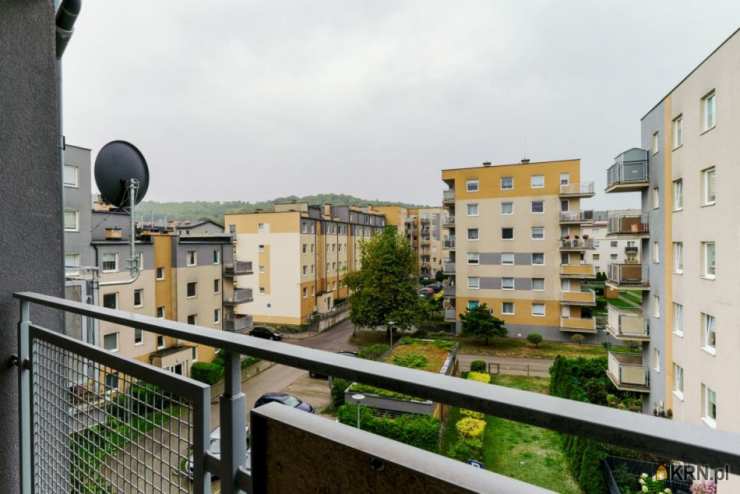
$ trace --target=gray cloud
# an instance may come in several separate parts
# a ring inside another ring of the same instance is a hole
[[[606,168],[615,154],[639,142],[639,118],[738,25],[739,2],[537,1],[319,1],[262,2],[248,1],[90,1],[85,2],[75,35],[65,56],[65,129],[68,141],[95,149],[114,138],[130,139],[146,153],[152,172],[151,200],[259,200],[292,193],[345,192],[367,197],[435,204],[441,199],[440,169],[478,164],[482,161],[513,162],[526,155],[534,160],[582,157],[584,176],[603,190]],[[601,195],[590,202],[595,207],[635,206],[638,198]]]

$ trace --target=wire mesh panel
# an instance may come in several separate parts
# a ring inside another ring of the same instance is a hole
[[[197,399],[206,396],[191,380],[178,380],[176,375],[162,376],[166,372],[125,359],[121,359],[84,344],[34,328],[31,341],[32,451],[33,486],[36,493],[180,493],[199,492],[194,488],[195,462],[202,461],[203,441],[196,441],[205,427],[203,408],[209,406],[208,400]]]

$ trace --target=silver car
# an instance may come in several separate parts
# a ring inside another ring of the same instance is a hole
[[[208,453],[219,459],[221,454],[221,440],[220,427],[218,427],[209,434],[209,441],[207,449]],[[246,456],[244,466],[247,471],[251,471],[251,452],[249,430],[249,426],[245,427],[246,447]],[[192,480],[194,473],[194,459],[191,452],[188,459],[184,464],[182,468],[185,475]],[[217,480],[219,475],[213,474],[211,479]]]

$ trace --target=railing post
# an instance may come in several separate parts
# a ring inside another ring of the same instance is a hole
[[[234,494],[239,492],[237,485],[237,472],[246,460],[246,440],[245,431],[246,409],[246,399],[241,390],[241,377],[240,354],[224,351],[225,371],[225,383],[224,392],[220,399],[221,454],[221,493],[226,494]]]
[[[18,365],[19,387],[19,439],[21,484],[20,489],[21,494],[32,494],[32,477],[31,410],[31,370],[28,365],[30,361],[30,339],[29,335],[30,319],[30,303],[26,301],[21,301],[20,308],[20,321],[18,325]]]

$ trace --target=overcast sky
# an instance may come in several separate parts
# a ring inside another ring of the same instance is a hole
[[[262,200],[280,196],[327,192],[348,193],[363,197],[431,204],[441,203],[440,169],[476,165],[484,161],[514,162],[526,155],[534,161],[582,158],[582,175],[603,191],[606,169],[616,154],[639,143],[640,118],[678,81],[739,26],[740,1],[449,1],[181,1],[119,1],[87,0],[64,58],[64,111],[67,142],[97,149],[111,139],[126,139],[138,145],[148,159],[152,177],[149,200]],[[639,204],[634,196],[599,194],[589,203],[593,207],[627,207]]]

